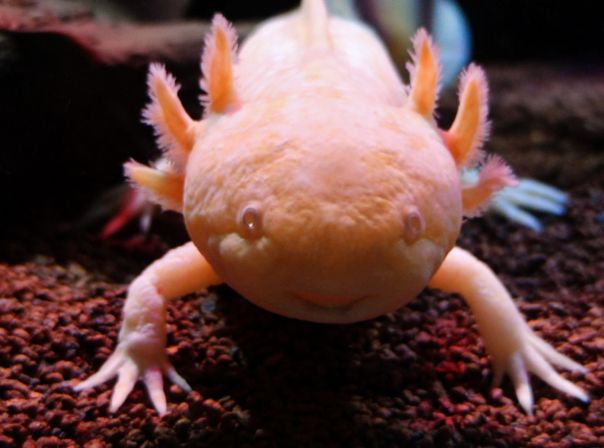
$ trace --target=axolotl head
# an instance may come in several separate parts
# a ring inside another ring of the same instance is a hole
[[[243,110],[213,125],[192,153],[187,164],[183,212],[190,237],[224,281],[257,305],[279,314],[311,321],[346,322],[366,319],[394,310],[413,298],[424,287],[457,238],[462,215],[460,189],[456,167],[437,132],[416,114],[405,114],[393,108],[359,111],[344,102],[313,108],[313,114],[303,113],[316,98],[277,107],[266,103],[249,114]]]
[[[207,117],[199,123],[190,119],[180,104],[175,83],[159,66],[152,66],[149,81],[153,100],[146,112],[146,119],[156,127],[167,157],[173,161],[173,169],[161,170],[130,164],[129,176],[155,195],[163,205],[182,211],[191,239],[222,280],[257,305],[281,315],[318,322],[351,322],[371,318],[394,310],[412,299],[427,283],[453,245],[459,233],[463,213],[475,211],[506,179],[503,165],[496,163],[484,170],[475,187],[460,189],[459,168],[475,157],[486,128],[486,84],[481,70],[471,66],[462,80],[460,109],[450,131],[439,131],[432,117],[438,81],[438,64],[429,37],[422,30],[415,39],[416,63],[406,101],[388,101],[388,94],[382,94],[382,100],[359,94],[354,84],[347,90],[343,74],[316,64],[289,83],[299,86],[310,80],[308,91],[285,90],[257,96],[249,102],[238,93],[232,66],[234,31],[218,16],[206,45],[203,64]]]

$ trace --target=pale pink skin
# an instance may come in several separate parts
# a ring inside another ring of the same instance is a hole
[[[486,82],[480,69],[472,65],[461,80],[459,115],[449,131],[439,131],[432,117],[438,86],[437,52],[423,30],[414,40],[416,56],[410,91],[402,84],[380,41],[364,26],[327,16],[321,0],[304,0],[301,10],[265,22],[240,49],[238,62],[228,48],[234,44],[234,32],[222,17],[217,17],[203,57],[204,87],[208,93],[206,118],[198,122],[191,120],[179,104],[173,80],[157,65],[151,68],[149,82],[153,100],[145,116],[157,129],[161,144],[174,168],[164,170],[129,163],[126,172],[161,204],[182,211],[191,241],[152,264],[131,285],[124,311],[124,321],[117,349],[98,373],[76,387],[85,390],[118,375],[110,408],[115,411],[123,402],[139,377],[143,377],[155,406],[162,415],[167,409],[162,386],[162,373],[187,390],[190,386],[174,371],[165,354],[165,316],[167,299],[225,282],[260,307],[288,317],[327,323],[346,323],[368,319],[393,311],[411,301],[426,285],[463,294],[477,319],[488,350],[494,361],[496,383],[505,371],[512,377],[522,406],[531,413],[532,395],[526,372],[530,370],[559,389],[584,400],[587,394],[552,370],[550,363],[576,370],[584,369],[534,335],[515,307],[507,291],[489,268],[462,249],[454,248],[463,214],[475,214],[494,192],[513,181],[508,167],[498,159],[488,159],[475,186],[461,189],[458,170],[472,161],[487,133]]]

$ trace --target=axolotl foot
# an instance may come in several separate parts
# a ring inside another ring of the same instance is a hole
[[[573,371],[586,372],[585,368],[556,350],[533,332],[519,312],[506,289],[488,266],[463,249],[456,247],[448,255],[428,285],[445,291],[459,294],[465,299],[475,316],[488,353],[492,358],[494,370],[493,385],[498,387],[505,373],[509,375],[514,385],[519,403],[528,414],[532,414],[533,396],[527,372],[531,372],[555,388],[583,401],[589,401],[587,393],[554,370],[553,365]]]
[[[184,391],[188,392],[192,390],[186,380],[180,376],[168,360],[163,343],[153,344],[154,338],[149,339],[143,332],[131,332],[121,340],[114,352],[97,372],[84,381],[74,387],[75,392],[93,388],[117,376],[117,381],[114,387],[109,408],[110,412],[116,412],[125,401],[139,379],[143,380],[152,403],[160,415],[164,415],[167,411],[167,405],[163,385],[163,375],[167,376],[173,383],[181,387]]]
[[[73,388],[78,391],[95,387],[117,376],[118,380],[114,387],[109,410],[114,413],[124,402],[139,379],[143,380],[153,404],[160,415],[167,413],[167,407],[163,384],[163,375],[189,393],[191,388],[184,378],[180,376],[169,361],[166,352],[166,312],[167,300],[190,292],[202,290],[211,284],[216,284],[221,282],[207,262],[191,242],[170,251],[151,265],[132,282],[124,308],[124,321],[120,332],[118,345],[114,352],[97,372]]]
[[[558,352],[550,345],[534,333],[527,325],[523,325],[519,335],[519,347],[510,352],[504,347],[500,349],[492,348],[490,352],[493,359],[494,374],[493,379],[493,387],[499,387],[504,374],[508,374],[513,383],[519,403],[528,414],[532,416],[533,400],[533,395],[527,372],[531,372],[553,387],[585,402],[589,401],[589,395],[579,387],[564,378],[553,369],[553,365],[572,371],[584,373],[588,370],[568,357]]]

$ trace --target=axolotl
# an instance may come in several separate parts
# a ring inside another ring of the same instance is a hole
[[[94,387],[117,376],[109,408],[116,412],[141,377],[159,414],[167,413],[163,375],[187,391],[192,390],[170,363],[165,350],[167,300],[224,282],[259,307],[287,317],[322,323],[354,323],[395,311],[413,299],[425,286],[463,295],[473,313],[493,364],[495,386],[506,373],[512,379],[520,405],[531,414],[534,400],[527,373],[531,372],[552,386],[585,402],[587,393],[558,374],[551,365],[583,372],[585,368],[558,352],[530,329],[503,285],[490,268],[464,249],[455,246],[464,216],[477,216],[494,193],[515,181],[511,170],[498,156],[481,157],[481,147],[487,135],[487,82],[482,68],[471,63],[460,77],[459,108],[451,128],[440,131],[434,119],[441,70],[438,51],[427,32],[420,28],[414,38],[409,87],[402,82],[382,43],[370,29],[360,23],[330,16],[322,0],[303,0],[299,10],[264,21],[237,51],[237,33],[221,14],[215,15],[202,56],[204,118],[194,121],[180,104],[177,83],[160,64],[151,64],[148,79],[151,101],[144,113],[146,121],[154,126],[167,163],[152,167],[129,161],[125,166],[126,175],[164,207],[181,212],[191,241],[172,250],[146,268],[129,286],[117,348],[98,372],[76,386],[76,391]],[[471,185],[460,184],[460,170],[479,164],[479,179]]]

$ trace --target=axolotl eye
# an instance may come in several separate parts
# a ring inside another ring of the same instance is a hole
[[[262,234],[262,216],[259,205],[256,203],[249,203],[240,210],[238,218],[238,223],[240,227],[242,236],[247,239],[258,239]]]
[[[403,221],[403,238],[407,244],[414,244],[421,236],[425,229],[425,221],[418,209],[414,206],[408,206],[403,211],[402,217]]]

